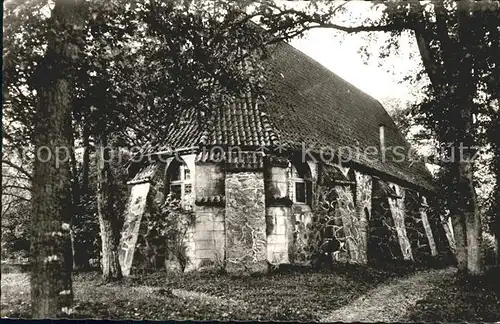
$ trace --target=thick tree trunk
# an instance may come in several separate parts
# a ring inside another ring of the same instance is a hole
[[[457,266],[461,274],[465,274],[467,271],[467,244],[465,224],[465,219],[464,215],[457,211],[451,214],[453,229],[455,245],[455,256],[457,260]]]
[[[118,213],[115,207],[117,189],[114,184],[114,180],[110,163],[110,159],[109,148],[107,148],[107,141],[106,134],[102,134],[96,151],[97,161],[97,166],[98,190],[97,194],[98,210],[101,234],[102,246],[102,262],[101,262],[103,277],[105,281],[116,281],[122,279],[122,274],[119,262],[119,245],[121,225],[119,222]]]
[[[480,275],[482,272],[481,257],[482,226],[481,223],[481,219],[477,205],[477,201],[473,183],[472,172],[473,174],[472,166],[468,163],[462,163],[461,168],[461,175],[464,176],[464,186],[465,193],[464,198],[468,200],[464,209],[466,226],[467,246],[467,269],[469,275]]]
[[[77,58],[79,50],[77,45],[71,42],[71,34],[78,30],[81,15],[75,1],[56,1],[52,14],[53,24],[55,32],[50,37],[45,58],[38,73],[45,75],[44,83],[39,85],[35,124],[34,140],[36,156],[34,165],[31,231],[31,292],[32,314],[33,318],[51,318],[65,316],[71,312],[73,296],[71,275],[72,267],[72,258],[70,228],[72,214],[71,180],[69,153],[72,148],[71,109],[71,96],[72,86],[69,79],[67,69],[61,62],[69,63]]]
[[[476,143],[474,138],[475,134],[473,123],[473,110],[474,104],[473,99],[477,89],[474,80],[470,43],[474,36],[471,33],[471,22],[470,18],[471,10],[471,0],[464,0],[457,2],[458,20],[459,47],[457,50],[460,55],[461,60],[458,66],[459,69],[457,93],[457,104],[460,109],[461,117],[458,123],[458,133],[461,135],[459,139],[464,144],[465,148],[460,158],[458,169],[458,184],[459,200],[462,204],[463,211],[465,218],[467,241],[467,252],[468,258],[467,267],[469,275],[478,275],[482,273],[481,256],[481,249],[482,231],[481,222],[474,185],[474,161],[472,161],[473,153],[472,149]]]

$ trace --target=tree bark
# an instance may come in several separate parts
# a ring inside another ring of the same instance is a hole
[[[100,226],[102,245],[102,259],[101,263],[103,276],[104,281],[119,281],[122,277],[121,268],[119,262],[119,246],[121,225],[119,221],[118,213],[115,207],[117,189],[114,182],[114,179],[110,163],[110,157],[106,134],[102,134],[96,151],[97,161],[97,173],[98,183],[97,196],[99,220]]]
[[[87,124],[87,120],[85,120],[85,123],[83,127],[83,142],[84,150],[83,154],[82,173],[82,181],[81,192],[85,195],[88,191],[89,176],[90,158],[90,142],[89,138],[90,136],[89,127]]]
[[[455,256],[457,260],[457,267],[460,273],[465,274],[467,271],[467,244],[465,224],[465,218],[463,214],[458,211],[456,211],[451,214],[455,245]]]
[[[474,96],[477,89],[473,83],[474,77],[471,59],[472,59],[470,44],[473,36],[470,33],[470,24],[471,4],[469,0],[465,0],[457,3],[458,18],[458,29],[460,46],[457,50],[462,60],[459,65],[458,91],[457,96],[459,100],[457,104],[461,109],[461,120],[459,132],[462,131],[461,139],[466,149],[462,152],[459,162],[458,173],[460,201],[463,203],[461,207],[465,216],[467,241],[467,269],[469,275],[479,275],[482,273],[481,260],[481,247],[482,233],[481,218],[479,212],[474,184],[474,161],[472,161],[473,153],[472,149],[475,145],[474,136],[473,118]]]
[[[50,36],[44,61],[37,72],[45,76],[44,83],[38,86],[38,100],[36,111],[34,141],[36,155],[34,164],[31,230],[31,292],[32,314],[33,318],[50,318],[66,316],[72,312],[73,291],[72,286],[72,257],[70,229],[72,215],[71,178],[69,153],[72,149],[71,138],[72,134],[71,119],[72,85],[68,76],[68,68],[79,55],[78,45],[74,43],[81,19],[80,8],[76,1],[60,0],[55,3],[52,14],[53,32]]]
[[[492,163],[496,164],[493,166],[496,180],[496,184],[493,192],[494,198],[491,208],[492,208],[491,216],[492,218],[493,232],[495,236],[496,240],[496,265],[500,267],[500,143],[496,143],[495,156],[496,160]],[[498,129],[500,136],[500,126],[496,126]],[[500,141],[500,138],[497,138],[497,141]]]
[[[80,192],[79,187],[78,171],[76,157],[74,147],[74,136],[72,131],[70,140],[72,149],[70,151],[71,178],[72,184],[71,188],[72,194],[72,205],[76,213],[80,213]],[[74,214],[71,220],[71,228],[70,235],[71,239],[72,257],[73,262],[72,265],[73,269],[76,269],[75,254],[76,256],[75,243],[75,237],[73,229],[74,227]]]

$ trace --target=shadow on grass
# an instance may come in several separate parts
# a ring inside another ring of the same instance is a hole
[[[500,320],[500,283],[499,279],[500,267],[490,268],[483,276],[470,278],[458,277],[445,278],[438,285],[437,289],[425,299],[421,300],[412,308],[408,311],[407,316],[408,320],[413,321],[438,322],[496,322]]]
[[[369,267],[345,264],[335,264],[331,269],[314,269],[310,267],[290,266],[282,266],[268,273],[251,274],[242,272],[225,274],[220,271],[208,270],[180,274],[160,272],[132,276],[116,283],[104,283],[99,272],[76,273],[74,277],[75,301],[75,311],[73,318],[149,319],[238,320],[285,320],[314,321],[335,309],[344,306],[388,280],[409,275],[420,269],[418,265],[402,262],[387,264],[380,264]],[[6,314],[10,317],[29,317],[29,293],[22,307],[16,308],[12,304],[19,304],[19,300],[7,301],[12,312]],[[177,295],[171,293],[175,289],[188,293]],[[6,313],[2,304],[2,316]]]

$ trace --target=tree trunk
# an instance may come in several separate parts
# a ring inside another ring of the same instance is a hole
[[[78,174],[77,163],[76,159],[75,150],[73,149],[74,145],[74,139],[73,132],[71,132],[71,136],[70,140],[72,149],[70,151],[71,178],[72,184],[71,188],[72,194],[71,193],[72,198],[72,205],[76,213],[80,213],[80,195]],[[75,215],[72,216],[71,223],[71,229],[70,234],[71,238],[72,258],[73,262],[72,265],[73,269],[76,269],[75,254],[76,254],[75,245],[74,225]]]
[[[473,110],[474,104],[473,99],[477,89],[474,83],[474,74],[471,61],[472,57],[469,45],[473,36],[471,33],[471,23],[470,19],[471,9],[471,4],[470,0],[464,0],[457,3],[458,21],[459,47],[457,51],[461,60],[458,65],[459,71],[458,79],[457,106],[461,107],[458,132],[461,142],[465,148],[459,158],[458,175],[458,187],[459,199],[465,218],[467,242],[467,257],[468,255],[467,267],[469,275],[478,275],[482,273],[481,262],[481,249],[482,231],[481,222],[474,185],[474,162],[472,159],[474,153],[472,150],[475,144],[474,136],[473,117]]]
[[[83,145],[84,149],[83,154],[82,169],[82,178],[81,185],[79,189],[80,197],[80,202],[83,198],[84,200],[89,199],[88,192],[89,175],[90,159],[90,145],[89,140],[90,134],[89,130],[88,121],[84,119],[83,132]],[[90,268],[90,252],[92,245],[87,242],[78,244],[77,241],[74,252],[74,265],[80,269],[85,270]],[[79,216],[83,216],[86,211],[83,207],[78,208]]]
[[[101,262],[103,277],[105,281],[116,281],[122,279],[122,274],[119,262],[119,244],[121,227],[115,206],[117,189],[115,185],[110,162],[110,157],[106,134],[102,134],[96,151],[97,161],[97,171],[98,185],[97,194],[98,210],[102,244],[102,262]]]
[[[83,127],[83,142],[84,150],[83,154],[82,173],[82,181],[81,192],[85,195],[88,191],[89,176],[90,156],[89,126],[87,124],[87,120],[85,120],[85,123]]]
[[[494,156],[491,166],[492,173],[494,174],[496,182],[495,186],[493,190],[493,199],[492,203],[490,207],[490,213],[492,229],[496,239],[496,265],[500,266],[500,115],[496,115],[492,122],[490,126],[489,133],[489,139],[491,144],[493,148],[493,152]]]
[[[457,260],[457,267],[460,273],[466,274],[467,270],[467,244],[465,224],[465,219],[464,215],[457,211],[451,214],[455,244],[455,256]]]
[[[36,111],[34,140],[36,156],[34,164],[31,230],[31,296],[33,318],[50,318],[66,316],[72,312],[73,293],[72,288],[72,257],[70,231],[71,215],[72,211],[71,180],[69,153],[72,148],[71,135],[72,137],[71,120],[72,86],[68,74],[67,65],[62,65],[62,61],[70,64],[78,57],[79,49],[73,41],[80,28],[81,16],[76,1],[60,0],[55,3],[52,14],[53,32],[50,36],[44,61],[37,72],[44,76],[44,83],[38,85],[38,100]]]
[[[473,172],[471,163],[461,163],[461,174],[464,178],[464,187],[465,193],[464,198],[469,200],[465,204],[464,212],[466,225],[467,247],[467,266],[468,274],[476,276],[482,274],[481,259],[481,246],[482,236],[481,219],[477,205],[475,190],[474,190],[472,174]]]

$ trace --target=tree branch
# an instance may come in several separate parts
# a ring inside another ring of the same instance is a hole
[[[27,202],[31,202],[31,200],[25,197],[20,196],[12,193],[10,192],[4,192],[6,193],[2,193],[2,195],[9,196],[11,196]]]
[[[3,186],[2,184],[2,189],[12,188],[17,189],[26,190],[31,192],[31,188],[23,186],[18,185],[4,184]]]
[[[15,164],[8,160],[2,159],[2,163],[7,165],[22,173],[24,175],[31,181],[33,180],[33,179],[30,173],[25,170],[21,167]]]

